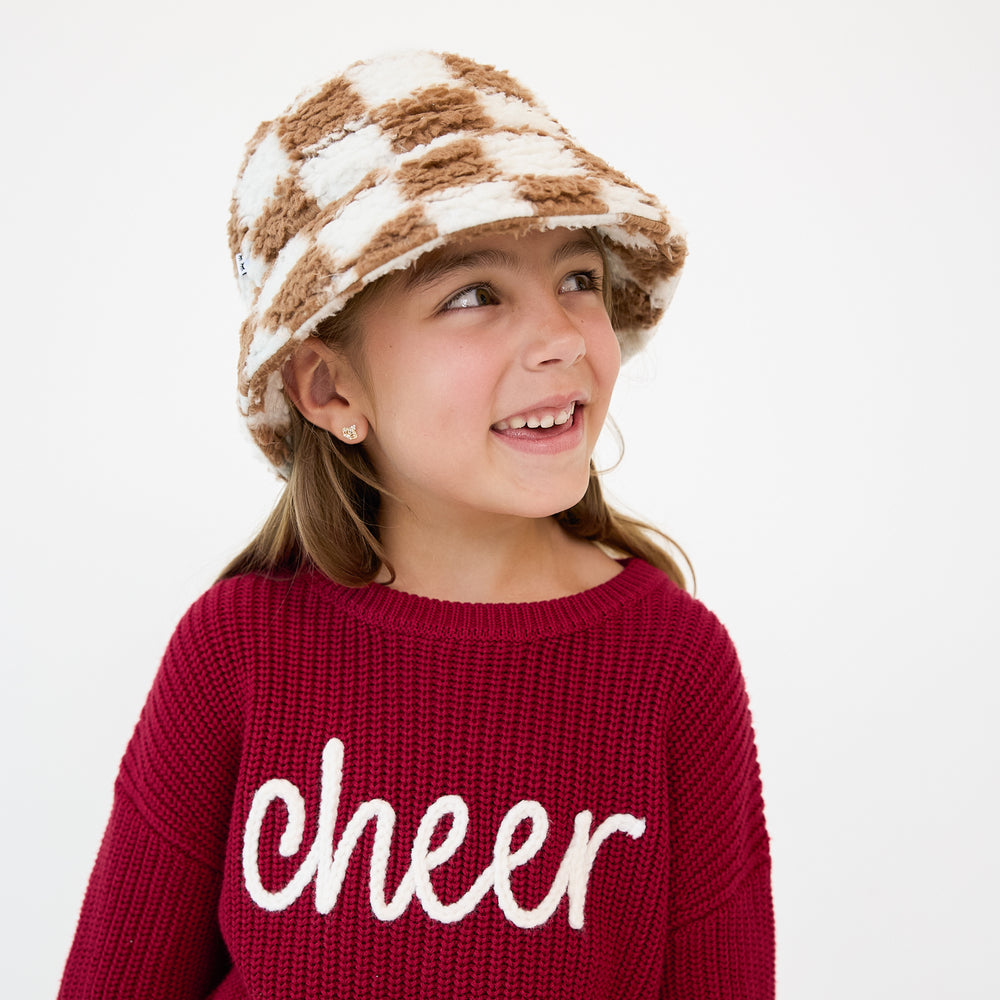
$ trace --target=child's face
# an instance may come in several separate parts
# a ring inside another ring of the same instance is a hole
[[[541,518],[573,506],[589,485],[589,461],[604,421],[620,364],[619,346],[602,299],[603,260],[584,232],[562,229],[523,236],[488,236],[450,245],[419,263],[415,276],[402,276],[362,315],[363,349],[370,390],[364,402],[370,430],[364,443],[385,487],[417,518],[468,520],[485,514]]]

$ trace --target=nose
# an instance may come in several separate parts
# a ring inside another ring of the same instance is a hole
[[[572,366],[586,356],[586,340],[579,326],[556,299],[529,311],[525,319],[527,329],[525,353],[525,363],[528,368],[536,369],[558,365]]]

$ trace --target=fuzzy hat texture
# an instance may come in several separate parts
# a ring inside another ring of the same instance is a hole
[[[449,53],[411,52],[355,63],[342,75],[301,95],[283,115],[261,125],[250,142],[232,198],[229,236],[237,277],[248,313],[240,334],[239,388],[241,408],[255,440],[283,476],[289,472],[289,404],[283,392],[281,368],[294,349],[363,287],[460,235],[566,228],[592,228],[600,234],[608,256],[615,325],[625,359],[643,346],[670,300],[685,256],[684,234],[659,201],[577,144],[528,91],[505,72]]]

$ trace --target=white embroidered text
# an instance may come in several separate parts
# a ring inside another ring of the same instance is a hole
[[[265,910],[280,911],[291,905],[314,878],[316,911],[329,914],[337,902],[351,856],[368,823],[376,823],[369,875],[370,905],[375,916],[386,922],[400,917],[415,895],[429,918],[451,924],[470,914],[492,888],[502,913],[517,927],[538,927],[551,917],[565,894],[568,898],[570,927],[582,929],[588,880],[602,843],[617,832],[638,840],[645,832],[646,822],[629,814],[612,814],[592,832],[593,815],[587,809],[576,814],[573,834],[548,893],[537,906],[525,910],[514,897],[510,873],[532,859],[545,843],[549,826],[548,814],[538,801],[521,800],[503,818],[496,834],[492,861],[457,902],[443,903],[436,895],[429,875],[448,862],[464,842],[469,820],[468,806],[459,795],[441,796],[426,809],[413,839],[409,868],[389,901],[385,897],[385,880],[396,813],[387,801],[375,799],[361,803],[347,824],[335,849],[333,842],[343,775],[344,743],[333,738],[324,746],[318,829],[313,844],[298,871],[284,887],[274,892],[264,887],[259,870],[259,840],[266,813],[274,800],[282,800],[288,817],[278,848],[282,857],[290,857],[301,849],[306,817],[304,799],[296,786],[285,779],[270,779],[256,791],[246,822],[243,845],[244,882],[252,899]],[[430,846],[437,826],[449,815],[452,822],[442,842],[432,850]],[[531,832],[517,850],[511,850],[518,825],[530,820]]]

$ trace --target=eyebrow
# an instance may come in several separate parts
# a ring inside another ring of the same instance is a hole
[[[520,266],[520,260],[516,255],[504,250],[489,248],[465,253],[455,252],[442,252],[420,262],[406,273],[405,284],[408,289],[425,286],[452,272],[480,268],[503,268],[515,270]],[[557,264],[569,258],[586,255],[602,260],[602,255],[594,243],[585,236],[562,243],[551,256],[552,264]]]

